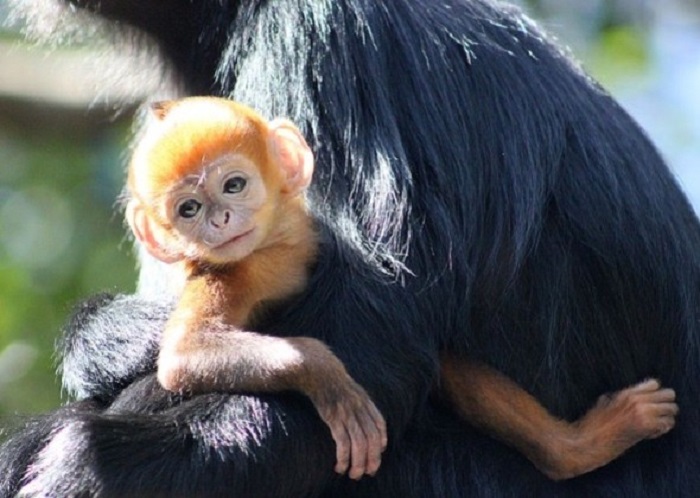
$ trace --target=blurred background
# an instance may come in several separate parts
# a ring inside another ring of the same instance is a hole
[[[155,88],[153,78],[105,83],[91,55],[98,49],[103,52],[100,61],[113,69],[121,63],[119,53],[106,56],[95,40],[55,47],[38,46],[23,41],[21,22],[11,19],[6,0],[0,0],[0,101],[0,415],[44,411],[61,403],[60,387],[55,374],[54,345],[74,303],[99,291],[132,292],[136,282],[135,262],[115,203],[121,188],[133,112],[140,100]],[[694,205],[700,207],[700,0],[525,0],[518,2],[564,44],[613,93],[649,133],[670,164]]]

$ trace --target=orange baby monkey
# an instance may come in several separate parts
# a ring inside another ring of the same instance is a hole
[[[331,431],[337,447],[336,471],[356,478],[377,472],[387,440],[384,419],[365,392],[348,374],[339,359],[320,341],[304,337],[272,337],[245,330],[255,313],[271,301],[287,298],[303,290],[317,250],[316,231],[301,194],[311,181],[314,158],[299,130],[286,120],[267,122],[248,108],[223,99],[193,98],[154,105],[155,121],[136,150],[129,170],[127,218],[135,235],[152,255],[165,262],[184,262],[188,277],[180,301],[164,332],[158,364],[158,378],[167,390],[192,392],[296,390],[308,395]],[[464,419],[519,450],[552,479],[567,479],[603,466],[641,440],[657,437],[672,429],[677,411],[674,392],[652,379],[604,397],[580,419],[572,423],[553,418],[534,397],[491,367],[445,355],[441,362],[441,390]]]
[[[129,170],[127,220],[135,236],[153,256],[167,263],[184,262],[187,278],[183,292],[163,334],[158,361],[158,379],[167,390],[193,393],[213,391],[269,391],[296,390],[308,395],[336,442],[337,460],[335,470],[356,479],[377,472],[387,441],[385,421],[365,390],[350,377],[341,361],[320,341],[306,337],[273,337],[245,330],[256,312],[269,302],[290,297],[305,288],[309,268],[317,252],[317,236],[302,194],[312,178],[314,158],[303,136],[293,124],[284,120],[266,121],[249,108],[224,99],[192,98],[155,104],[152,109],[156,118],[135,150]]]

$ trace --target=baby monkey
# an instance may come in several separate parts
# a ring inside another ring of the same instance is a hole
[[[317,235],[302,194],[312,178],[314,156],[298,129],[286,119],[267,122],[250,108],[224,99],[192,98],[186,100],[157,103],[151,108],[155,118],[135,150],[129,170],[127,220],[135,236],[151,255],[166,263],[183,262],[187,276],[182,295],[165,328],[160,345],[157,376],[163,387],[170,391],[196,393],[215,391],[268,392],[295,390],[308,396],[331,432],[336,445],[337,461],[335,470],[356,479],[377,472],[387,441],[385,420],[366,392],[350,377],[341,361],[320,341],[306,337],[272,337],[245,329],[266,303],[290,297],[304,289],[317,249]]]
[[[167,390],[194,393],[216,390],[269,392],[295,390],[308,395],[336,442],[336,471],[355,479],[377,472],[387,440],[385,420],[365,391],[350,377],[341,361],[320,341],[306,337],[271,337],[245,329],[268,302],[287,298],[303,290],[317,252],[317,236],[302,194],[310,182],[315,159],[299,130],[287,120],[266,121],[249,108],[224,99],[198,97],[156,104],[152,108],[155,120],[136,149],[129,169],[127,219],[136,237],[153,256],[167,263],[183,262],[188,277],[181,298],[164,331],[158,362],[158,379]],[[441,391],[466,421],[519,450],[552,479],[567,479],[605,465],[641,440],[657,437],[673,428],[677,409],[674,392],[652,379],[604,397],[580,419],[571,423],[554,418],[534,397],[494,369],[468,360],[445,356],[441,360]]]

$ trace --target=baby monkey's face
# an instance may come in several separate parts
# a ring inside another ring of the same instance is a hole
[[[166,263],[188,260],[194,263],[223,264],[237,262],[259,249],[278,243],[295,229],[294,223],[282,210],[292,202],[299,209],[303,203],[302,193],[310,183],[314,164],[312,152],[298,128],[284,118],[267,122],[251,109],[224,99],[195,97],[183,100],[157,103],[152,107],[153,119],[135,150],[129,169],[129,201],[126,207],[126,218],[136,238],[152,256]]]
[[[240,153],[228,153],[205,163],[200,174],[185,177],[168,192],[164,207],[165,215],[175,230],[186,258],[201,260],[211,263],[224,263],[238,261],[250,254],[261,244],[266,232],[266,219],[271,201],[259,169],[250,159]]]

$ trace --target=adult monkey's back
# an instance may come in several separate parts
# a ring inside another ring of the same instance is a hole
[[[333,476],[333,443],[310,405],[297,397],[206,395],[179,403],[163,396],[149,374],[164,308],[132,298],[101,301],[77,316],[65,342],[64,374],[70,388],[87,401],[64,408],[18,433],[0,455],[0,481],[10,495],[30,462],[26,492],[51,495],[158,496],[385,496],[560,495],[699,496],[700,418],[698,319],[700,234],[696,217],[652,145],[624,111],[562,55],[519,13],[486,1],[258,0],[223,2],[86,0],[74,2],[107,18],[144,29],[159,43],[187,93],[231,96],[272,116],[288,116],[301,126],[319,158],[313,208],[328,224],[322,260],[307,294],[265,327],[271,332],[314,335],[328,343],[386,414],[391,444],[377,477],[355,483]],[[576,418],[601,394],[652,376],[677,390],[681,411],[676,429],[659,440],[642,443],[602,470],[564,484],[551,483],[518,454],[469,429],[430,396],[441,349],[489,362],[513,378],[561,417]]]

